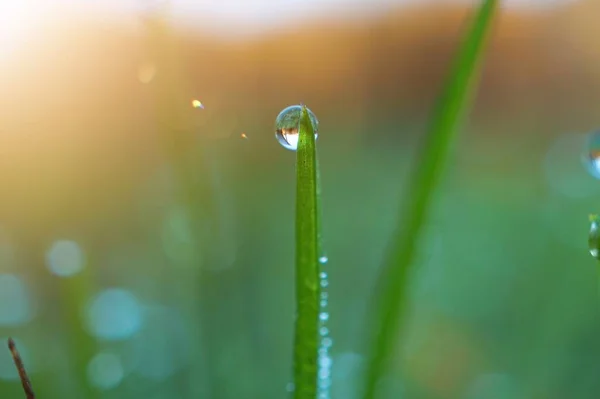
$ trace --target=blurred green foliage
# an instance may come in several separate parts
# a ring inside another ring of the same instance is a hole
[[[89,388],[99,397],[126,399],[140,397],[282,398],[291,379],[294,296],[294,154],[281,148],[273,137],[272,122],[281,108],[304,100],[320,118],[319,153],[323,188],[323,228],[330,269],[330,330],[334,339],[332,399],[351,399],[364,366],[363,323],[387,242],[393,231],[406,176],[454,47],[464,11],[445,10],[415,19],[417,27],[391,18],[365,31],[351,27],[323,35],[317,28],[308,50],[325,62],[293,63],[287,35],[264,38],[260,45],[223,43],[211,38],[182,40],[182,68],[190,81],[183,84],[180,109],[191,118],[189,161],[195,171],[197,226],[191,227],[176,191],[178,181],[158,139],[151,87],[136,80],[139,65],[150,60],[138,37],[112,31],[113,26],[79,26],[36,38],[36,50],[1,68],[0,200],[0,272],[18,275],[26,284],[33,318],[19,325],[0,324],[0,336],[15,336],[39,397],[81,398]],[[593,53],[557,38],[568,37],[559,25],[517,24],[524,18],[503,14],[470,123],[465,127],[420,244],[417,274],[412,287],[408,338],[383,384],[390,398],[442,399],[449,398],[596,398],[600,357],[596,264],[587,251],[588,213],[597,213],[600,185],[580,164],[580,133],[597,126],[598,80]],[[95,340],[85,333],[86,305],[101,289],[117,286],[131,291],[142,305],[144,325],[129,340]],[[65,280],[48,272],[45,253],[56,239],[76,240],[86,253],[86,273]],[[105,390],[90,387],[86,359],[99,351],[118,355],[124,374],[118,386]],[[23,397],[7,352],[0,352],[0,397]],[[0,293],[0,320],[18,304],[5,288]],[[188,101],[197,96],[207,107],[193,110]],[[540,67],[523,70],[523,57]],[[319,88],[305,84],[317,80]]]

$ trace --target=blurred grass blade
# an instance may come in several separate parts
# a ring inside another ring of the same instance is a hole
[[[383,268],[380,278],[375,306],[373,310],[374,323],[370,325],[373,333],[364,394],[365,399],[375,398],[377,383],[386,368],[387,356],[396,353],[395,345],[406,308],[409,269],[413,262],[416,244],[423,226],[427,218],[427,212],[442,172],[444,164],[456,135],[456,127],[467,104],[478,73],[478,66],[494,14],[498,8],[499,0],[484,0],[478,10],[459,50],[452,70],[434,113],[430,127],[417,160],[416,168],[411,175],[407,189],[408,196],[401,213],[397,232],[393,238],[390,258]]]
[[[318,319],[319,315],[319,266],[318,262],[319,234],[317,183],[317,166],[314,129],[306,107],[302,106],[299,127],[299,139],[297,151],[296,172],[297,183],[296,200],[296,301],[297,309],[294,340],[294,399],[315,399],[317,394]]]
[[[16,345],[13,339],[9,337],[8,340],[8,347],[19,375],[23,389],[27,399],[35,399],[35,395],[31,383],[20,355],[16,347]]]

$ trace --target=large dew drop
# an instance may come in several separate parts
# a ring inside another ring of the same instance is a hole
[[[293,105],[286,108],[280,112],[276,119],[275,126],[276,131],[275,135],[280,144],[285,148],[293,151],[297,150],[299,135],[299,123],[302,109],[302,105]],[[315,134],[315,140],[318,138],[318,120],[312,111],[307,108],[307,110],[313,126]]]

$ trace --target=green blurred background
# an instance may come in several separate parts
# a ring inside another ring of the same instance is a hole
[[[124,17],[80,7],[46,8],[33,33],[0,54],[0,337],[15,337],[39,398],[284,398],[291,377],[294,239],[294,155],[274,140],[274,117],[286,106],[303,102],[320,118],[318,145],[322,179],[324,241],[328,262],[333,399],[353,399],[364,364],[366,314],[378,271],[395,224],[405,178],[469,12],[465,5],[389,6],[378,13],[360,16],[329,11],[250,36],[235,24],[224,23],[225,37],[197,26],[180,29],[164,49],[175,50],[168,66],[156,58],[158,46],[139,16]],[[395,363],[382,382],[381,398],[440,399],[571,399],[600,397],[600,329],[597,263],[587,252],[588,214],[600,212],[600,183],[586,169],[586,135],[600,125],[599,3],[583,0],[544,8],[503,8],[494,30],[474,108],[463,129],[420,248],[419,263],[412,285],[411,320]],[[0,398],[24,397],[8,350],[0,350]],[[161,98],[161,75],[171,91]],[[199,99],[205,108],[192,108],[191,100]],[[173,137],[160,134],[163,121]]]

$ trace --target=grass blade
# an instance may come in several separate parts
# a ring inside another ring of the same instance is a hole
[[[484,0],[478,10],[460,48],[447,83],[437,105],[433,118],[414,171],[410,176],[409,185],[406,191],[409,195],[400,215],[399,229],[393,238],[391,256],[382,270],[376,308],[372,310],[375,319],[372,325],[373,337],[366,377],[365,399],[375,398],[377,382],[386,368],[387,354],[395,353],[394,346],[406,308],[406,299],[410,266],[412,265],[416,246],[422,227],[426,221],[428,209],[442,172],[444,164],[456,135],[456,128],[466,107],[478,73],[478,66],[494,14],[498,7],[499,0]]]
[[[318,222],[317,169],[314,128],[311,121],[306,107],[302,106],[299,124],[299,139],[297,151],[296,172],[297,183],[296,200],[296,299],[297,309],[294,340],[294,399],[315,399],[317,392],[318,319],[319,315],[319,266],[318,261],[319,239]]]

